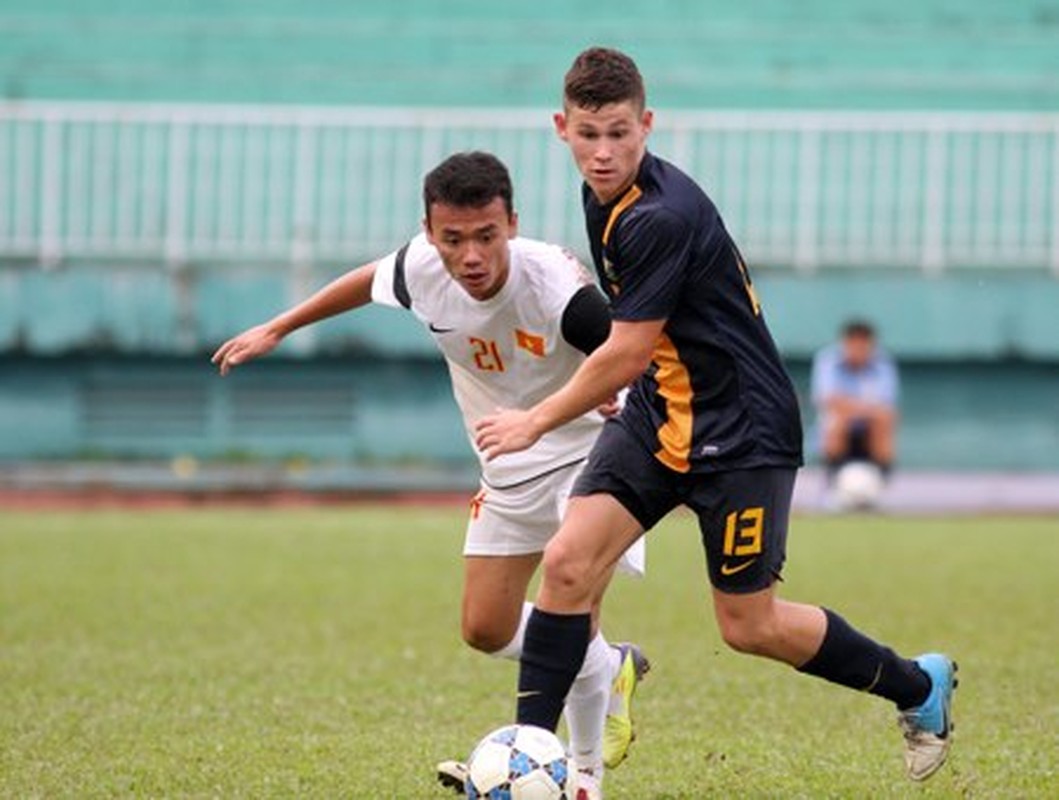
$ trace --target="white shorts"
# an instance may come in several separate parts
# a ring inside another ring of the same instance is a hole
[[[559,527],[572,487],[583,465],[582,461],[508,488],[497,489],[481,482],[479,491],[472,500],[463,553],[467,556],[512,556],[540,553]],[[645,550],[642,536],[622,556],[617,569],[642,577],[645,567]]]

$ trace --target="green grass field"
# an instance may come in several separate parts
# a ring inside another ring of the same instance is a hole
[[[442,798],[431,773],[436,759],[465,755],[480,735],[512,718],[515,665],[474,654],[459,641],[462,509],[381,507],[156,511],[0,512],[0,796],[7,798],[184,797]],[[958,658],[962,683],[956,699],[957,739],[949,766],[920,788],[903,778],[899,733],[889,704],[798,675],[787,668],[725,651],[712,623],[699,544],[690,516],[674,515],[651,536],[647,579],[615,581],[605,613],[608,636],[642,642],[655,664],[638,697],[639,739],[627,763],[608,778],[608,798],[1059,797],[1059,590],[1059,520],[1052,518],[889,519],[799,517],[794,521],[784,595],[831,605],[864,630],[908,654],[941,648]]]

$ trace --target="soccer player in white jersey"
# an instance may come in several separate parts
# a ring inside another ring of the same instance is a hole
[[[473,447],[475,422],[499,407],[529,407],[565,384],[588,354],[609,336],[610,322],[606,301],[580,262],[558,246],[519,237],[507,168],[491,154],[475,152],[452,155],[428,174],[424,180],[425,230],[397,251],[346,273],[300,304],[224,343],[211,358],[223,376],[233,367],[269,353],[293,330],[373,302],[410,310],[428,330],[447,361],[453,390]],[[487,462],[476,447],[482,469],[480,489],[472,501],[464,551],[465,575],[462,608],[462,634],[469,646],[498,657],[519,660],[530,605],[525,594],[548,538],[557,529],[570,488],[602,426],[604,408],[582,415],[542,437],[533,448]],[[633,736],[629,704],[648,663],[636,645],[611,645],[597,632],[567,699],[566,714],[572,752],[581,774],[577,798],[597,798],[604,764],[614,768],[624,759]],[[459,762],[442,762],[438,767],[439,781],[462,792],[467,769]],[[638,575],[643,571],[643,541],[630,548],[619,567]],[[598,629],[599,606],[610,574],[596,592],[593,615]]]

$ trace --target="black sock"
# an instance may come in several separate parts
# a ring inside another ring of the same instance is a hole
[[[827,609],[823,609],[827,618],[827,630],[819,651],[798,670],[853,689],[871,693],[891,700],[902,710],[923,704],[931,688],[931,680],[914,661],[901,658],[891,649],[874,641],[855,630],[840,616]]]
[[[518,688],[517,723],[534,725],[555,731],[569,690],[582,666],[589,642],[591,623],[591,614],[554,614],[534,608],[527,622],[520,664]]]

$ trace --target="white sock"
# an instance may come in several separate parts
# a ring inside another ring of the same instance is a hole
[[[490,653],[491,657],[517,661],[521,656],[525,631],[528,619],[534,607],[532,603],[528,602],[524,602],[522,608],[520,621],[515,634],[511,641],[501,649]]]
[[[590,643],[583,664],[568,694],[565,709],[565,715],[570,741],[570,749],[579,769],[590,770],[601,780],[603,752],[602,740],[613,680],[620,665],[620,657],[618,651],[612,648],[600,631]]]

